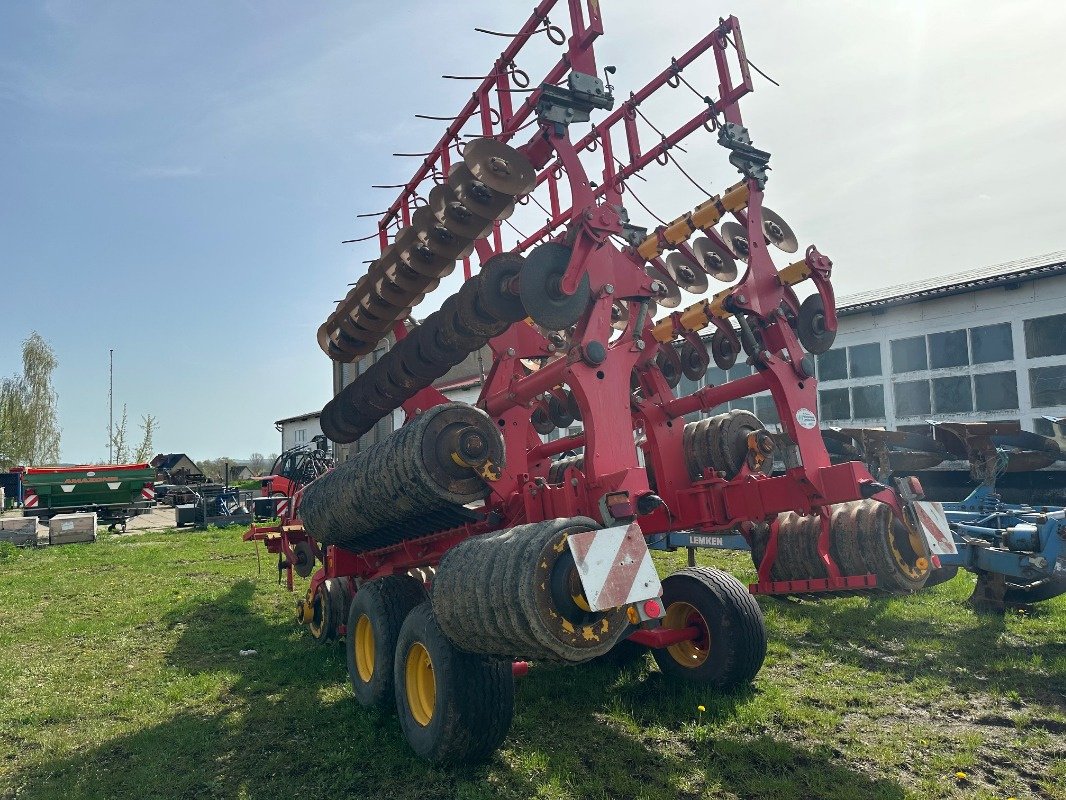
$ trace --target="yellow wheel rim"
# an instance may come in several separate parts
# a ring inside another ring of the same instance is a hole
[[[322,636],[324,632],[325,620],[325,613],[323,591],[319,591],[315,596],[312,602],[311,609],[311,618],[308,624],[311,632],[314,637],[318,638]]]
[[[425,647],[417,642],[412,645],[407,654],[405,666],[405,684],[407,701],[413,717],[418,724],[424,727],[428,725],[433,718],[436,694],[436,684],[431,657]]]
[[[706,620],[696,607],[686,602],[676,602],[668,605],[662,627],[669,629],[682,629],[692,626],[697,627],[701,633],[694,639],[683,641],[667,647],[667,651],[675,661],[683,667],[695,669],[704,664],[710,656],[710,633]]]
[[[925,550],[925,543],[915,529],[909,525],[904,526],[902,531],[898,529],[899,523],[893,519],[889,520],[888,542],[891,555],[899,570],[903,574],[914,580],[919,579],[929,568],[928,560],[919,554]],[[912,555],[905,554],[900,546],[900,536],[902,532],[906,532],[906,541]]]
[[[364,683],[368,683],[372,678],[375,670],[375,647],[373,629],[367,614],[362,614],[356,623],[354,649],[356,666],[359,677]]]

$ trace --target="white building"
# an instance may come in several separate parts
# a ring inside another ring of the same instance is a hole
[[[1023,429],[1053,436],[1047,417],[1066,417],[1066,253],[1057,253],[845,298],[838,303],[839,329],[834,348],[818,358],[820,416],[824,423],[926,430],[925,420],[995,421],[1020,420]]]
[[[315,436],[322,434],[320,423],[320,412],[316,411],[279,420],[274,423],[277,430],[281,433],[282,439],[281,453],[299,445],[309,444]]]
[[[1066,251],[841,298],[837,301],[838,332],[833,349],[816,358],[819,387],[819,415],[822,426],[867,427],[927,431],[927,421],[1020,421],[1023,429],[1054,436],[1048,417],[1066,417]],[[764,423],[776,427],[778,415],[768,393],[731,402],[728,407],[753,410]],[[683,396],[708,383],[719,386],[728,377],[712,363],[705,379],[697,383],[683,379],[677,391]],[[751,373],[742,357],[727,375],[730,380]]]

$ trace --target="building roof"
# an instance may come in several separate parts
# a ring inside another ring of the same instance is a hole
[[[163,454],[161,453],[151,460],[150,464],[157,469],[169,470],[173,469],[184,459],[188,461],[199,471],[199,468],[192,459],[183,453],[179,453]]]
[[[274,425],[276,426],[291,422],[295,422],[312,419],[318,419],[321,414],[320,410],[311,412],[282,419],[275,421]]]
[[[1013,284],[1029,279],[1066,273],[1066,250],[1053,253],[1022,259],[948,275],[929,278],[921,281],[885,288],[871,290],[842,297],[837,299],[837,315],[845,316],[942,297],[967,293],[975,290]]]

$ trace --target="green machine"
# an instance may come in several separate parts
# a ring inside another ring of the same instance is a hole
[[[96,512],[100,522],[109,524],[112,529],[120,525],[124,528],[128,519],[150,509],[154,505],[156,470],[147,463],[118,465],[81,465],[62,467],[16,467],[12,471],[22,472],[23,496],[23,512],[25,516],[35,516],[45,520],[57,514],[84,511]]]

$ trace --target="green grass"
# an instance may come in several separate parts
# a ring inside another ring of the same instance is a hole
[[[317,646],[291,620],[292,598],[275,580],[274,560],[260,549],[263,574],[257,574],[256,551],[231,530],[103,537],[95,544],[0,552],[0,798],[270,798],[317,797],[390,798],[842,798],[1066,798],[1066,598],[1002,618],[976,616],[963,605],[973,582],[968,575],[916,597],[887,600],[856,598],[818,603],[787,603],[761,598],[771,641],[767,662],[751,692],[720,698],[697,688],[667,685],[651,660],[627,672],[600,666],[534,670],[518,683],[516,720],[504,748],[490,763],[474,768],[431,768],[410,756],[394,716],[358,708],[346,683],[343,648]],[[741,554],[702,554],[700,562],[726,566],[747,581],[751,563]],[[682,563],[679,554],[663,558],[663,574]]]

